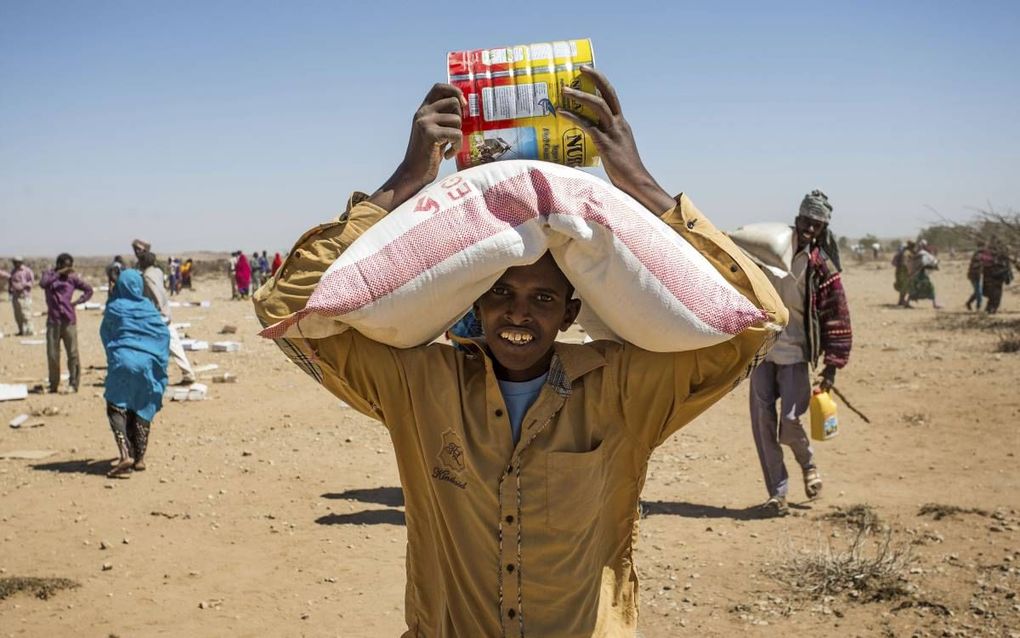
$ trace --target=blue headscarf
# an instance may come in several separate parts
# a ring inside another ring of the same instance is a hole
[[[168,382],[167,372],[170,334],[157,309],[143,294],[144,286],[141,274],[136,270],[125,270],[118,279],[106,308],[99,332],[107,355],[108,366],[104,396],[108,402],[120,408],[133,411],[150,422],[162,406],[162,397]]]

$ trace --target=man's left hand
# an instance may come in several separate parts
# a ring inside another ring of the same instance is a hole
[[[604,74],[589,66],[581,66],[580,71],[591,79],[601,95],[595,95],[568,87],[563,88],[564,97],[587,108],[596,115],[596,121],[592,121],[569,110],[562,104],[556,114],[576,124],[588,133],[595,144],[607,174],[613,184],[636,199],[655,214],[660,215],[675,206],[675,201],[654,179],[642,163],[631,128],[622,113],[620,102],[615,90]]]
[[[834,387],[836,371],[835,366],[827,365],[822,372],[818,386],[821,391],[828,392]]]

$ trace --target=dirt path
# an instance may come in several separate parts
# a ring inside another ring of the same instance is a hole
[[[82,312],[79,338],[85,374],[79,395],[32,395],[28,401],[0,403],[0,454],[14,450],[50,450],[55,454],[40,460],[0,460],[0,577],[48,576],[73,579],[82,585],[44,600],[21,594],[0,600],[0,636],[395,636],[403,629],[404,543],[402,500],[387,438],[382,428],[340,405],[258,337],[249,304],[226,301],[222,284],[214,280],[183,300],[211,299],[211,308],[175,308],[175,321],[192,323],[189,335],[212,341],[223,324],[239,325],[240,354],[197,353],[194,364],[215,363],[240,377],[236,384],[211,384],[209,401],[167,405],[155,421],[147,472],[119,482],[103,477],[114,451],[100,396],[104,359],[98,336],[99,312]],[[751,509],[766,497],[750,433],[745,384],[655,453],[645,493],[638,564],[642,579],[642,630],[645,636],[818,635],[842,636],[957,635],[1016,636],[1020,622],[1020,436],[1019,354],[994,354],[996,333],[972,325],[961,304],[968,294],[961,265],[954,262],[934,278],[948,311],[896,309],[888,266],[852,265],[846,274],[856,338],[850,366],[837,383],[872,421],[869,426],[842,408],[840,438],[816,445],[826,485],[821,500],[802,504],[799,484],[794,486],[795,515],[780,520],[759,520]],[[894,550],[909,547],[913,557],[902,569],[904,592],[879,602],[862,602],[870,593],[806,599],[767,574],[795,557],[807,560],[828,544],[840,550],[854,534],[851,528],[822,516],[864,504],[890,529]],[[45,378],[45,348],[0,338],[0,381]],[[18,413],[59,407],[40,427],[9,428],[5,424]],[[917,515],[926,502],[977,510],[941,518]],[[999,321],[1020,322],[1020,298],[1010,289]],[[0,327],[12,330],[10,305],[0,303]]]

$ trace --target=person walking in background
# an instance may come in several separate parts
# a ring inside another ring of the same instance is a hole
[[[895,275],[894,288],[899,294],[898,306],[907,306],[907,298],[909,293],[910,271],[910,261],[914,255],[915,245],[913,241],[909,241],[905,244],[901,243],[891,262],[895,270]]]
[[[246,299],[249,293],[251,282],[251,267],[246,257],[242,251],[238,251],[237,255],[236,270],[237,293],[241,299]]]
[[[273,259],[271,267],[271,276],[275,277],[277,273],[282,265],[282,258],[280,253],[276,252]]]
[[[0,276],[8,278],[8,291],[12,304],[14,318],[17,328],[17,336],[29,336],[34,335],[34,327],[32,321],[32,307],[31,292],[35,282],[34,273],[25,263],[23,257],[17,256],[12,259],[12,271],[8,273],[0,271]]]
[[[765,272],[789,311],[789,322],[764,360],[751,374],[749,395],[752,429],[769,499],[761,506],[765,515],[780,516],[787,514],[788,475],[783,459],[782,443],[790,447],[802,471],[806,496],[811,498],[817,497],[822,488],[822,480],[802,420],[809,407],[812,390],[810,367],[814,369],[819,358],[824,356],[824,366],[818,388],[827,392],[834,384],[836,371],[847,364],[852,344],[850,316],[838,264],[830,255],[833,244],[828,228],[833,208],[823,191],[815,190],[804,197],[795,221],[794,250],[791,271],[780,275],[766,268]]]
[[[168,382],[167,369],[169,354],[170,332],[158,310],[144,295],[145,286],[142,275],[137,270],[127,270],[120,276],[113,290],[100,327],[100,335],[107,358],[107,371],[104,394],[107,414],[119,454],[118,462],[106,476],[127,478],[131,472],[144,470],[151,423],[162,405],[162,398]]]
[[[160,314],[164,323],[169,327],[172,317],[169,301],[163,286],[163,273],[156,265],[157,258],[152,252],[143,252],[139,259],[139,268],[142,272],[144,285],[143,294],[152,304]],[[183,375],[180,383],[185,386],[194,383],[197,379],[176,330],[170,328],[170,356]]]
[[[981,309],[983,297],[983,274],[987,263],[991,262],[991,253],[987,248],[985,242],[981,241],[977,245],[977,249],[973,254],[968,266],[967,276],[972,286],[973,292],[965,304],[968,310],[975,309],[971,306],[976,305],[977,310]]]
[[[181,266],[180,272],[181,276],[181,288],[191,290],[192,288],[193,258],[188,258]]]
[[[928,249],[928,244],[926,240],[922,239],[917,242],[916,250],[909,262],[910,274],[908,295],[905,306],[911,308],[911,302],[931,298],[934,310],[943,308],[937,303],[935,287],[928,273],[938,269],[939,261]]]
[[[73,269],[74,260],[72,256],[63,252],[57,258],[55,268],[47,271],[41,277],[40,286],[44,290],[47,307],[47,354],[49,378],[49,392],[54,394],[58,391],[60,379],[60,347],[62,342],[65,350],[69,374],[69,385],[72,392],[78,392],[80,381],[80,365],[77,339],[75,306],[89,300],[93,294],[93,289]],[[75,300],[72,299],[76,290],[82,294]]]
[[[260,264],[260,258],[258,253],[254,251],[250,262],[251,278],[250,291],[253,292],[261,286],[263,273]]]
[[[124,263],[121,256],[119,255],[114,257],[112,262],[106,266],[105,272],[107,279],[107,283],[109,291],[108,295],[112,296],[113,289],[119,276],[124,269]]]
[[[989,314],[994,314],[998,312],[1001,302],[1003,286],[1012,282],[1013,278],[1012,266],[1008,252],[1005,246],[997,237],[993,237],[989,246],[989,259],[983,270],[984,290],[988,300],[985,311]]]
[[[238,252],[232,252],[228,264],[228,276],[231,286],[231,299],[233,300],[240,299],[237,281],[237,266],[239,254]]]

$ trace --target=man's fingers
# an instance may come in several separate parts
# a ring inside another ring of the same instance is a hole
[[[613,114],[621,114],[621,108],[618,96],[615,89],[603,73],[590,66],[582,65],[579,69],[584,74],[591,78],[595,84],[597,89],[605,100],[609,108]]]
[[[450,84],[444,83],[437,83],[432,87],[422,103],[423,107],[441,100],[445,98],[456,98],[461,104],[466,106],[466,99],[460,89]]]
[[[564,87],[563,93],[566,98],[587,107],[594,112],[600,122],[608,124],[613,116],[607,103],[601,97],[566,87]],[[561,106],[557,113],[570,112],[569,110]]]
[[[591,136],[598,146],[604,138],[604,132],[598,128],[597,123],[593,122],[589,119],[567,110],[557,110],[557,116],[562,117],[576,124]]]

